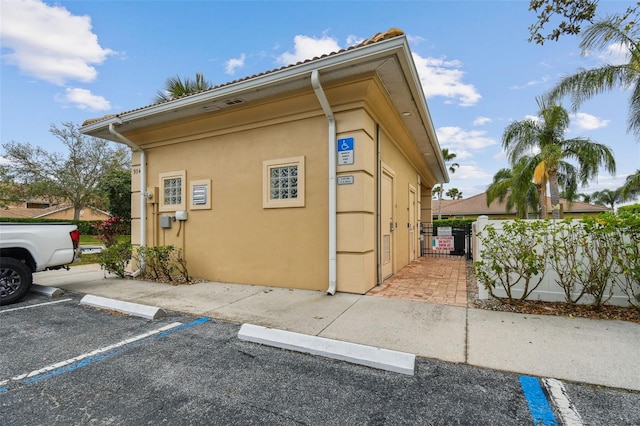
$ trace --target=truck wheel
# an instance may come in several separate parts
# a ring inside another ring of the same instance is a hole
[[[6,257],[0,257],[0,305],[5,305],[17,302],[29,291],[32,283],[32,273],[29,267],[24,263],[17,259]]]

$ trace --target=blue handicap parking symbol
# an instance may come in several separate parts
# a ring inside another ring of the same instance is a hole
[[[354,138],[345,138],[341,139],[338,139],[337,148],[338,152],[349,151],[353,151],[354,149]]]

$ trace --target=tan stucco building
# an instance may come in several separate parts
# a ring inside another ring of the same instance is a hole
[[[86,134],[126,144],[133,149],[132,186],[132,243],[150,245],[173,245],[183,250],[191,276],[225,282],[356,293],[364,293],[419,256],[419,221],[431,221],[431,187],[449,180],[406,37],[400,30],[390,30],[351,48],[236,81],[181,98],[86,122],[81,130]]]

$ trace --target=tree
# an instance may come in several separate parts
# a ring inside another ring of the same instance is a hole
[[[448,170],[453,174],[459,168],[459,164],[451,161],[456,158],[456,154],[450,151],[446,148],[442,148],[441,151],[444,162],[447,167],[448,165]],[[439,193],[438,198],[438,219],[441,220],[441,205],[442,197],[444,189],[444,184],[441,184]]]
[[[108,210],[113,216],[118,217],[126,222],[130,221],[131,217],[131,174],[129,170],[123,169],[114,169],[108,171],[102,176],[97,185],[98,189],[104,192],[108,199]]]
[[[538,195],[539,191],[533,181],[531,171],[528,167],[530,163],[527,157],[522,157],[512,169],[508,168],[500,169],[494,176],[493,181],[486,190],[486,201],[488,207],[493,201],[498,200],[500,204],[504,204],[508,213],[515,208],[517,217],[521,219],[526,219],[530,211],[538,212]]]
[[[24,198],[35,196],[62,199],[71,204],[74,209],[74,219],[78,220],[81,209],[98,200],[100,196],[98,183],[103,175],[110,171],[127,169],[130,163],[129,150],[124,147],[111,148],[111,142],[81,134],[78,127],[72,123],[66,121],[61,129],[52,124],[50,131],[68,149],[68,157],[58,153],[50,153],[39,147],[26,143],[9,142],[2,145],[11,171],[19,187],[24,189],[21,195]]]
[[[640,169],[638,169],[635,174],[627,176],[625,183],[620,189],[621,195],[624,201],[634,199],[640,195]]]
[[[528,168],[534,168],[536,174],[544,174],[545,179],[535,181],[544,182],[544,190],[541,195],[546,194],[546,184],[548,183],[551,200],[553,219],[559,219],[559,194],[560,184],[570,194],[576,190],[578,181],[584,185],[597,176],[599,167],[603,167],[611,174],[615,173],[615,162],[612,151],[605,145],[583,138],[562,139],[570,123],[569,115],[562,106],[547,104],[544,100],[538,99],[539,112],[537,119],[529,118],[511,123],[504,131],[502,144],[512,165],[517,164],[522,157],[530,158]],[[578,164],[577,168],[566,160],[575,160]]]
[[[580,25],[585,21],[591,22],[595,15],[598,1],[596,0],[530,0],[529,9],[537,13],[537,22],[529,27],[530,36],[529,41],[534,41],[538,44],[543,45],[546,40],[557,41],[561,34],[578,34],[581,29]],[[551,32],[545,35],[541,33],[551,18],[560,16],[561,21]]]
[[[456,188],[452,188],[448,190],[445,195],[449,197],[454,200],[461,199],[463,198],[463,193],[461,192]]]
[[[438,185],[433,188],[432,191],[433,198],[437,198],[439,199],[441,198],[443,193],[443,189],[442,186]]]
[[[552,89],[546,95],[550,102],[555,102],[567,95],[571,96],[573,110],[577,110],[581,104],[598,94],[609,91],[619,87],[624,90],[630,89],[629,114],[627,121],[628,130],[640,138],[640,30],[633,20],[629,21],[615,14],[615,16],[599,21],[590,26],[584,31],[580,45],[583,55],[591,54],[593,51],[602,50],[613,44],[619,44],[623,49],[629,49],[628,62],[621,64],[606,64],[600,67],[591,69],[580,69],[576,74],[565,77]]]
[[[205,79],[204,75],[198,72],[195,76],[195,80],[191,80],[189,77],[185,77],[183,81],[178,75],[168,78],[165,82],[164,90],[159,90],[154,100],[155,103],[165,102],[170,100],[179,98],[183,96],[212,88],[213,86],[211,82]]]
[[[620,189],[614,190],[605,189],[601,191],[597,191],[592,194],[592,202],[595,204],[609,207],[611,210],[615,210],[615,205],[623,201]]]

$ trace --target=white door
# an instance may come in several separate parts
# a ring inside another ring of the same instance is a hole
[[[393,257],[394,252],[393,241],[393,232],[395,229],[395,224],[393,214],[393,176],[383,170],[381,182],[381,228],[380,233],[382,238],[381,257],[381,267],[383,280],[387,278],[393,274]]]
[[[415,227],[416,228],[417,205],[416,200],[416,191],[414,187],[410,186],[409,191],[409,212],[408,216],[409,248],[409,260],[410,262],[416,259],[416,249],[417,243]]]

